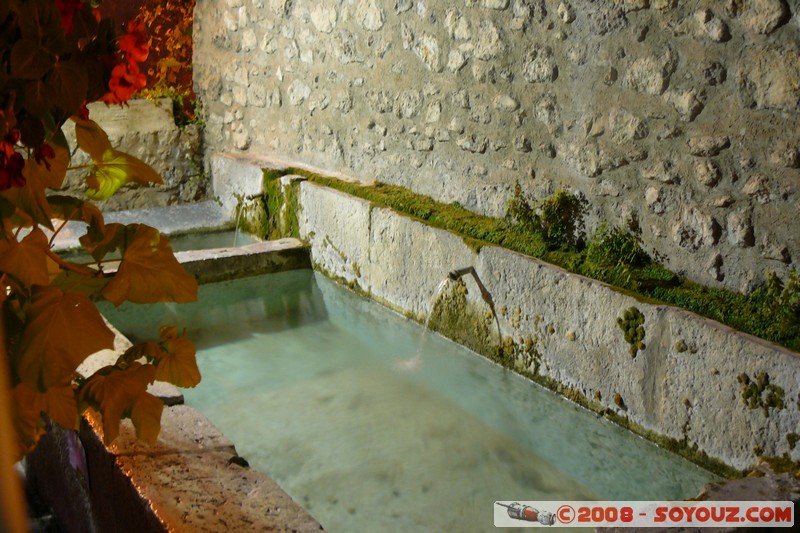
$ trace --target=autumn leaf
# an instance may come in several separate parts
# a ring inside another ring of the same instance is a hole
[[[75,116],[71,118],[75,124],[75,131],[78,147],[89,155],[93,161],[98,161],[102,159],[104,153],[113,148],[104,130],[95,122],[89,119],[83,119]]]
[[[0,240],[0,271],[8,274],[27,286],[38,285],[48,285],[49,279],[47,260],[48,240],[40,228],[34,228],[21,242],[11,239]]]
[[[60,386],[51,387],[44,393],[39,393],[42,397],[42,402],[44,407],[44,411],[50,419],[67,429],[77,429],[78,416],[77,405],[74,387],[70,384],[65,384]]]
[[[164,405],[162,400],[146,392],[138,397],[133,404],[130,417],[136,431],[137,437],[151,445],[155,445],[160,429],[160,421]]]
[[[84,295],[65,292],[58,288],[46,286],[34,286],[30,303],[27,309],[25,326],[18,344],[15,349],[17,372],[21,381],[30,387],[39,390],[48,388],[68,380],[86,357],[102,349],[113,348],[114,334],[106,325],[93,303]]]
[[[10,57],[11,63],[11,75],[16,78],[27,79],[40,79],[51,70],[55,62],[55,57],[44,49],[35,41],[31,39],[21,38],[12,48]]]
[[[111,279],[100,275],[90,276],[67,270],[63,270],[53,277],[50,283],[52,286],[60,289],[66,292],[73,292],[91,296],[98,295]]]
[[[96,261],[100,261],[109,253],[122,246],[127,230],[126,226],[118,223],[104,224],[102,219],[95,219],[89,223],[86,234],[80,237],[79,241],[85,250],[90,253]]]
[[[128,231],[128,243],[124,251],[118,271],[103,291],[103,296],[117,307],[126,299],[136,303],[151,303],[169,301],[180,303],[195,301],[197,297],[197,283],[194,277],[186,272],[174,256],[168,240],[152,227],[140,224],[127,225]]]
[[[116,365],[121,368],[127,367],[132,362],[144,358],[149,362],[156,361],[160,356],[162,351],[158,343],[154,341],[146,341],[144,342],[135,344],[127,349],[117,360]]]
[[[17,434],[18,458],[22,457],[33,449],[41,436],[45,433],[44,423],[41,414],[45,407],[42,395],[40,395],[32,388],[21,382],[11,390],[11,397],[14,426]]]
[[[40,185],[54,189],[58,189],[62,186],[70,161],[70,155],[68,149],[57,144],[52,144],[55,156],[54,158],[47,158],[46,161],[38,162],[33,158],[26,159],[26,168],[27,174],[23,173],[28,180],[31,175]]]
[[[51,206],[54,217],[64,220],[80,220],[88,224],[94,223],[97,227],[102,227],[104,222],[102,213],[98,207],[91,203],[75,197],[60,195],[48,196],[47,199]]]
[[[103,424],[103,440],[107,445],[119,435],[119,426],[121,418],[127,415],[141,397],[145,395],[147,387],[154,379],[156,368],[151,365],[144,365],[134,362],[125,371],[113,366],[104,367],[93,374],[82,388],[80,395],[80,401],[96,407],[102,416]],[[140,404],[137,413],[140,422],[145,421],[143,425],[148,426],[147,420],[152,415],[153,403],[146,400],[144,404]],[[151,428],[145,429],[150,435]]]
[[[196,359],[196,350],[193,344],[185,335],[176,336],[174,327],[161,329],[163,351],[157,356],[157,368],[156,379],[168,382],[180,387],[194,387],[200,382],[201,378]]]
[[[26,180],[26,187],[15,187],[2,192],[3,196],[12,203],[17,206],[18,210],[26,215],[36,222],[51,230],[54,230],[51,220],[51,211],[50,206],[45,196],[46,183],[42,181],[42,175],[34,170],[34,165],[29,164],[27,160],[22,172]]]
[[[46,83],[51,88],[54,99],[51,105],[69,114],[75,113],[86,99],[89,83],[86,70],[82,62],[77,58],[58,61],[48,76]]]

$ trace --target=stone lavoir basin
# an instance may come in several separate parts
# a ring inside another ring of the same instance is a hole
[[[184,391],[186,403],[202,412],[230,439],[252,468],[266,472],[329,531],[476,531],[491,528],[494,501],[505,499],[550,500],[582,500],[681,499],[697,495],[704,484],[719,478],[399,315],[344,288],[312,270],[302,269],[201,286],[197,304],[103,307],[104,315],[130,339],[145,339],[166,322],[185,329],[197,346],[203,381],[196,389]]]

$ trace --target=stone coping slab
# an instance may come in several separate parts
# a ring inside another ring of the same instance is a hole
[[[200,283],[205,283],[242,277],[311,267],[308,248],[302,241],[292,238],[279,239],[281,240],[259,242],[239,247],[177,252],[175,256],[188,272],[196,277]]]
[[[266,474],[250,470],[237,454],[233,444],[202,414],[188,406],[167,407],[162,414],[162,429],[156,444],[151,447],[137,440],[130,420],[122,421],[118,438],[108,446],[103,443],[102,424],[99,415],[89,412],[82,422],[80,436],[87,458],[90,491],[98,529],[105,532],[142,531],[158,531],[157,522],[164,531],[178,532],[261,531],[321,531],[319,523],[297,504]]]

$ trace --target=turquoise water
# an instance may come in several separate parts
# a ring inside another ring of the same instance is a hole
[[[255,468],[267,473],[332,532],[487,531],[493,528],[494,500],[645,500],[680,499],[696,495],[714,476],[685,461],[392,312],[306,270],[201,286],[198,304],[107,307],[102,310],[117,327],[135,340],[157,336],[158,324],[171,323],[185,329],[196,344],[203,380],[197,388],[185,391],[186,402],[200,410],[235,443],[238,451]]]

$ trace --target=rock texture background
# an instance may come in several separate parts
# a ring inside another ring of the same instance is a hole
[[[502,217],[516,181],[530,198],[542,200],[561,187],[586,196],[590,207],[587,229],[591,232],[600,222],[637,224],[647,247],[672,269],[707,284],[749,291],[771,270],[783,275],[800,260],[800,226],[796,219],[800,198],[800,2],[781,0],[456,0],[198,0],[195,18],[195,85],[206,110],[206,152],[244,152],[288,159],[361,178],[403,185],[444,202],[457,202],[477,212]]]

